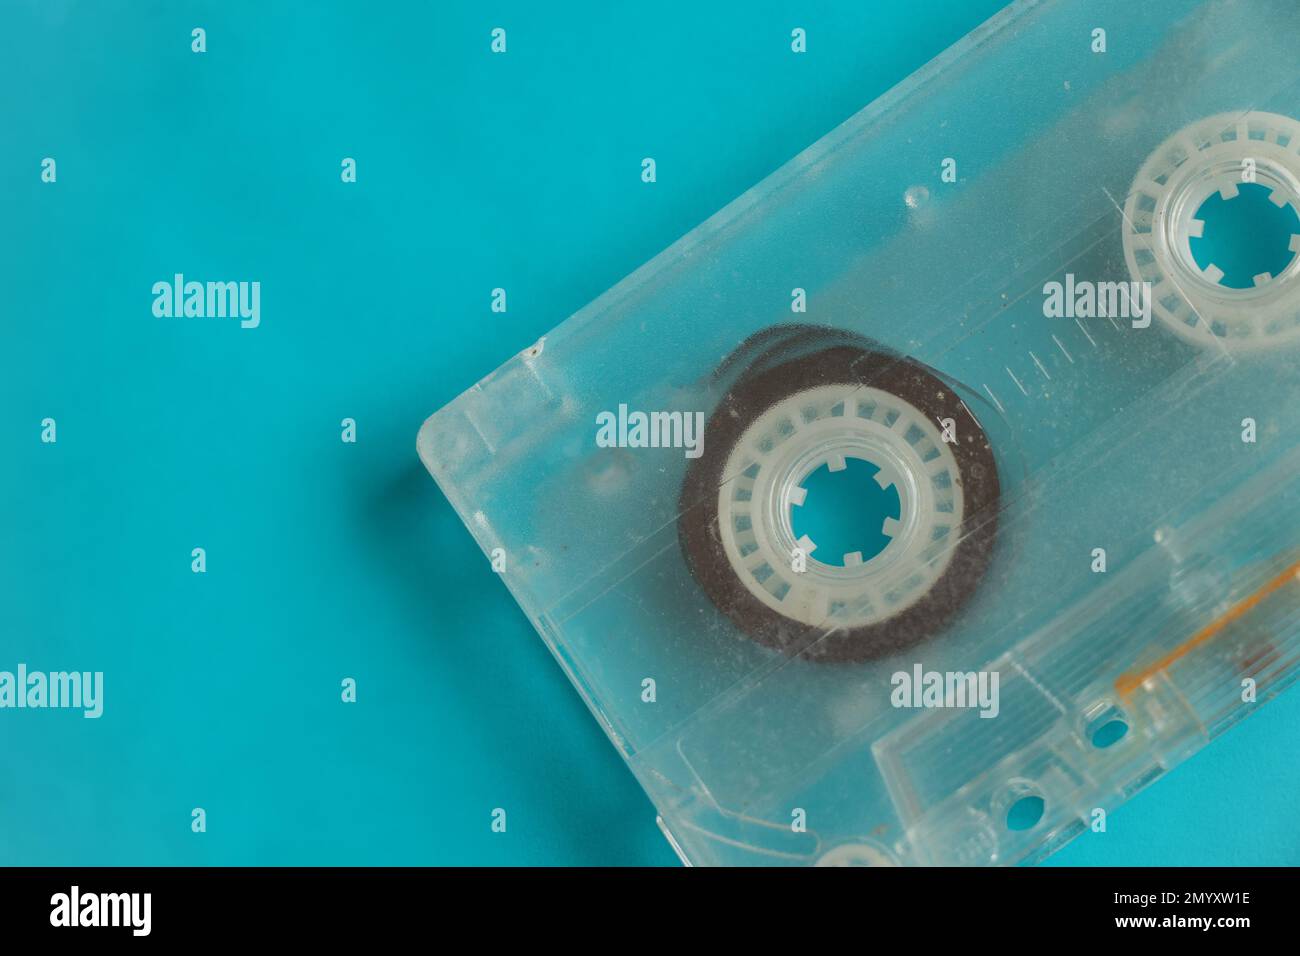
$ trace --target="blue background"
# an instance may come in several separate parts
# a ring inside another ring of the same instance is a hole
[[[0,279],[0,668],[104,670],[105,715],[96,722],[69,711],[0,711],[0,864],[671,864],[675,859],[655,828],[653,810],[415,457],[414,434],[430,413],[995,12],[998,0],[926,0],[909,3],[582,4],[130,3],[9,0],[0,13]],[[1300,863],[1300,828],[1293,811],[1300,766],[1290,759],[1300,694],[1284,696],[1112,815],[1106,835],[1086,835],[1052,859],[1058,864]],[[151,286],[178,271],[198,280],[260,280],[263,323],[153,318]],[[508,29],[508,54],[489,53],[489,30]],[[790,53],[792,27],[808,30],[809,53]],[[359,702],[340,703],[340,680],[357,678]],[[44,417],[58,419],[58,444],[39,442]],[[191,548],[207,549],[208,573],[190,573]],[[508,314],[489,311],[495,286],[508,289]],[[207,29],[208,53],[190,52],[192,27]],[[342,157],[357,159],[358,183],[340,182]],[[658,183],[640,182],[642,157],[657,159]],[[342,418],[357,419],[358,443],[340,442]],[[58,160],[56,184],[39,181],[44,156]],[[207,810],[207,833],[191,833],[191,808]],[[490,832],[494,807],[508,810],[508,832]]]

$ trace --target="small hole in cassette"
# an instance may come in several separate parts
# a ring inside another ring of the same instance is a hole
[[[1017,778],[1008,782],[992,801],[989,810],[990,817],[994,820],[1002,820],[1006,829],[1015,832],[1021,832],[1034,829],[1042,821],[1047,807],[1046,800],[1040,787],[1029,779]]]
[[[1041,796],[1030,794],[1019,798],[1008,809],[1006,817],[1006,825],[1009,830],[1016,831],[1026,831],[1034,828],[1041,820],[1044,814],[1046,806],[1045,801]]]
[[[1085,733],[1092,746],[1097,749],[1107,749],[1117,744],[1127,736],[1129,729],[1129,724],[1123,713],[1113,705],[1105,705],[1088,721]]]
[[[1096,730],[1091,737],[1092,745],[1098,749],[1104,749],[1114,745],[1126,736],[1129,728],[1123,720],[1117,719],[1108,722]]]

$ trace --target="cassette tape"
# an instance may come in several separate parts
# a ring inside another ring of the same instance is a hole
[[[1300,77],[1300,7],[1292,0],[1047,0],[1014,4],[429,418],[418,435],[419,454],[486,554],[502,559],[504,581],[657,807],[666,837],[689,864],[1005,865],[1043,858],[1294,680],[1300,625]]]

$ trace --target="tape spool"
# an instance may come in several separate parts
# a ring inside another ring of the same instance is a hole
[[[720,364],[716,377],[726,377],[748,361],[706,423],[706,452],[688,468],[679,503],[678,536],[689,569],[714,604],[755,641],[790,654],[821,661],[864,661],[892,654],[937,633],[975,590],[989,565],[996,529],[1000,479],[988,438],[951,385],[925,366],[849,333],[806,326],[777,326],[754,335]],[[878,554],[818,555],[817,542],[794,533],[794,511],[805,504],[804,482],[822,467],[837,471],[852,457],[877,467],[876,481],[898,491],[899,517],[886,522],[889,541]],[[944,440],[944,421],[952,422],[953,441]]]
[[[1290,236],[1291,260],[1278,274],[1259,273],[1252,288],[1232,288],[1221,283],[1222,274],[1212,262],[1203,269],[1193,258],[1190,239],[1200,237],[1205,223],[1196,217],[1203,203],[1217,192],[1226,202],[1236,197],[1243,182],[1257,183],[1269,189],[1271,201],[1278,206],[1290,205],[1300,217],[1300,123],[1288,117],[1263,111],[1211,116],[1180,130],[1157,148],[1139,170],[1124,205],[1123,250],[1132,278],[1151,284],[1152,311],[1163,324],[1184,339],[1199,345],[1219,344],[1236,349],[1261,349],[1300,342],[1300,235]]]

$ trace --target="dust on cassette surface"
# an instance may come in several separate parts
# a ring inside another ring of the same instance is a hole
[[[894,653],[938,632],[978,585],[990,559],[996,532],[999,485],[997,467],[986,433],[950,384],[919,363],[856,336],[810,326],[782,326],[753,335],[720,366],[725,369],[767,342],[737,377],[708,421],[709,450],[692,464],[683,482],[678,532],[688,567],[712,601],[754,640],[788,653],[822,661],[862,661]],[[869,463],[877,487],[894,493],[895,514],[885,517],[881,531],[888,542],[876,553],[821,554],[817,541],[796,531],[798,509],[808,506],[806,482],[817,471],[843,472],[850,461]]]

